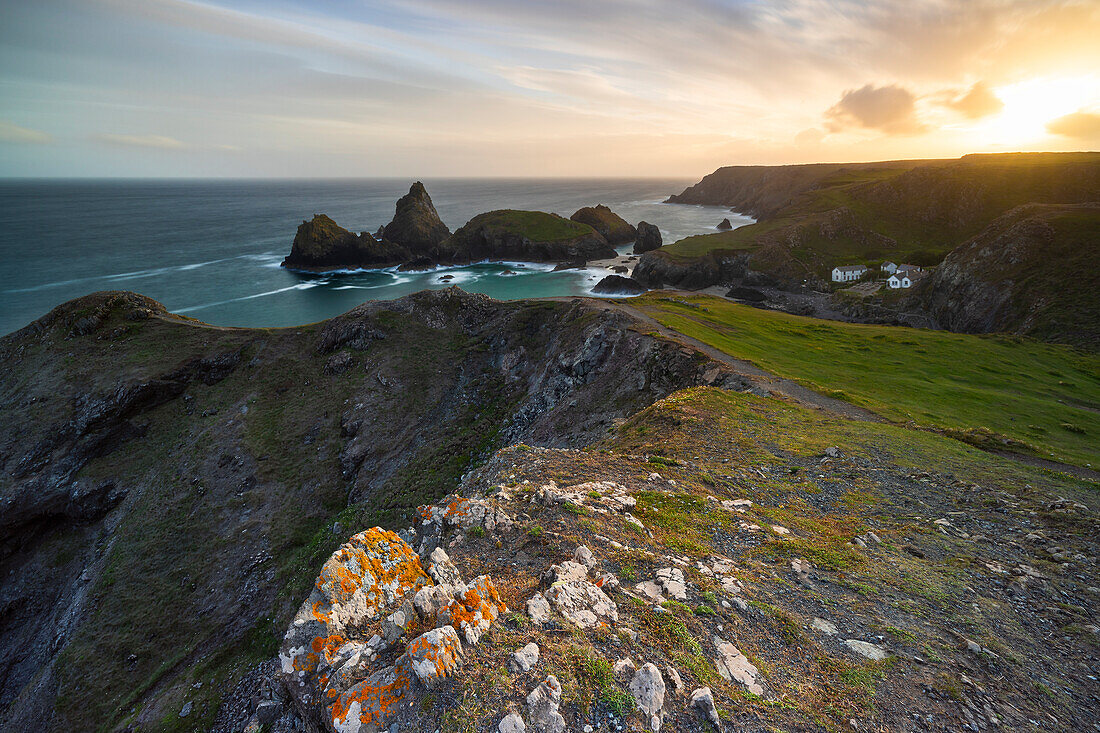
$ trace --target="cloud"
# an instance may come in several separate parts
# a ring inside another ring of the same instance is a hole
[[[1078,111],[1050,121],[1046,126],[1047,131],[1053,134],[1078,139],[1100,139],[1100,114],[1096,114]]]
[[[911,134],[922,132],[925,128],[916,117],[915,96],[907,90],[896,85],[878,87],[868,84],[859,89],[846,91],[838,103],[826,112],[827,126],[832,133],[852,127],[877,129],[892,134]]]
[[[23,127],[4,120],[0,120],[0,142],[22,144],[43,144],[51,142],[52,139],[50,135],[41,131]]]
[[[172,150],[186,147],[184,143],[172,137],[157,135],[141,135],[109,134],[105,133],[92,136],[97,140],[106,144],[131,147],[154,148]]]
[[[984,82],[979,81],[973,85],[965,95],[948,101],[946,105],[971,119],[977,119],[997,113],[1004,108],[1004,104],[988,87]]]

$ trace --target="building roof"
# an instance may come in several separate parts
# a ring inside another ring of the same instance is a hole
[[[899,271],[891,275],[889,279],[896,279],[900,281],[902,279],[911,276],[907,272],[901,271]]]
[[[899,264],[897,267],[899,271],[904,270],[920,270],[919,266],[911,264]]]
[[[846,266],[838,266],[833,269],[843,272],[860,271],[864,271],[868,269],[862,265],[850,265]]]

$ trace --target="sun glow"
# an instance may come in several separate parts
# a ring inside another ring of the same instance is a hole
[[[1000,112],[980,122],[973,129],[986,143],[1005,145],[1027,144],[1041,140],[1049,135],[1045,126],[1054,119],[1097,105],[1100,101],[1100,78],[1093,76],[1035,79],[995,88],[994,93],[1005,105]]]

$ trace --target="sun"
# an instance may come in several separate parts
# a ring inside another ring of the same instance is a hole
[[[987,143],[999,145],[1019,145],[1037,142],[1049,136],[1046,127],[1050,121],[1093,105],[1100,101],[1100,78],[1093,76],[1034,79],[994,88],[993,92],[1005,105],[1000,112],[978,123],[972,130]]]

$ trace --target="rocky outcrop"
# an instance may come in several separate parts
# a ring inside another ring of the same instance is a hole
[[[407,249],[413,257],[430,256],[436,249],[451,233],[440,218],[431,199],[422,183],[418,181],[412,184],[408,193],[397,201],[393,220],[383,228],[383,240]]]
[[[632,272],[632,278],[646,287],[652,289],[667,287],[691,290],[703,289],[719,282],[721,278],[721,269],[718,261],[712,257],[706,257],[684,260],[679,260],[665,256],[661,249],[643,255]]]
[[[631,278],[613,274],[604,277],[594,287],[592,292],[596,294],[621,295],[637,295],[645,292],[646,288],[636,280]]]
[[[609,243],[614,246],[628,243],[634,241],[637,235],[637,229],[612,211],[609,207],[601,204],[594,207],[582,207],[569,218],[573,221],[588,225],[602,236]]]
[[[393,265],[409,259],[410,255],[407,249],[389,242],[379,242],[369,234],[355,235],[339,226],[326,214],[315,214],[312,220],[303,222],[298,228],[290,253],[282,262],[283,267],[306,270],[324,270],[340,268],[377,267]]]
[[[951,252],[923,284],[912,300],[926,309],[937,321],[950,330],[977,333],[1006,331],[1079,345],[1094,350],[1100,348],[1100,303],[1095,294],[1100,291],[1100,269],[1094,265],[1100,256],[1100,241],[1095,234],[1100,228],[1100,204],[1069,206],[1033,205],[1017,208],[998,219],[980,234]]]
[[[642,254],[654,250],[662,246],[662,236],[659,229],[656,225],[643,221],[637,225],[637,234],[634,245],[634,254]]]
[[[728,218],[723,218],[716,227],[720,231],[728,231],[733,229],[732,224]]]
[[[613,258],[617,254],[604,237],[587,225],[571,221],[557,215],[533,211],[500,210],[478,215],[454,233],[439,249],[440,259],[447,262],[464,263],[486,260],[513,260],[547,262],[573,262]]]

